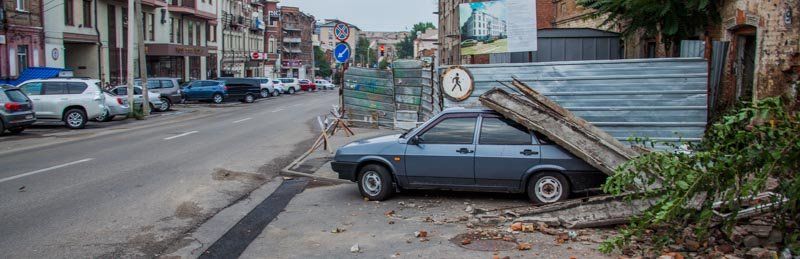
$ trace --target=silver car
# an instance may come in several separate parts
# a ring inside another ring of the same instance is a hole
[[[127,98],[121,97],[108,91],[104,90],[106,108],[104,112],[99,116],[95,118],[96,121],[103,122],[107,122],[113,120],[117,116],[127,116],[130,111],[130,107],[128,104]]]
[[[356,141],[338,149],[331,165],[333,170],[339,174],[339,178],[357,182],[362,195],[369,200],[384,200],[397,190],[410,189],[436,189],[524,193],[536,204],[552,203],[565,200],[573,193],[584,193],[599,188],[608,176],[541,135],[503,117],[499,114],[490,110],[468,109],[447,109],[418,128],[401,134]]]
[[[149,102],[151,109],[156,110],[154,111],[163,112],[167,110],[162,110],[162,103],[163,101],[159,92],[148,91],[148,96]],[[138,106],[138,105],[142,105],[143,101],[142,92],[142,87],[134,87],[134,104]],[[109,91],[119,96],[127,99],[127,86],[119,86]]]

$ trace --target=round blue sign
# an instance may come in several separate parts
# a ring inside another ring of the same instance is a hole
[[[351,49],[348,43],[338,43],[335,48],[333,54],[335,59],[337,63],[347,63],[351,55]]]

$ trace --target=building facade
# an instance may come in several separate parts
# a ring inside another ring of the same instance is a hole
[[[473,9],[471,15],[461,27],[461,35],[469,39],[480,40],[496,39],[505,37],[507,34],[507,22],[501,18],[493,16],[484,10],[478,9]]]
[[[399,32],[382,32],[364,31],[360,33],[360,37],[365,37],[370,43],[370,49],[375,49],[378,62],[383,61],[381,60],[386,59],[390,62],[397,59],[397,50],[396,45],[405,39],[405,37],[409,36],[410,32],[405,31]],[[382,46],[384,54],[381,56],[380,50]]]
[[[266,53],[265,68],[264,66],[265,75],[274,78],[279,77],[279,53],[278,40],[281,34],[280,23],[280,11],[278,7],[279,0],[267,0],[263,2],[263,11],[266,21],[266,28],[264,36],[264,52]]]
[[[332,64],[334,64],[332,53],[339,40],[336,39],[334,32],[334,28],[339,22],[347,25],[350,31],[350,37],[345,41],[353,50],[356,48],[359,36],[361,32],[360,28],[352,24],[336,19],[326,19],[317,26],[319,46],[326,55],[327,61]],[[351,58],[351,63],[354,62]]]
[[[414,58],[423,60],[431,64],[436,60],[436,53],[438,49],[437,45],[438,35],[438,30],[434,29],[427,29],[427,30],[419,34],[413,43],[414,45]]]
[[[266,28],[266,21],[264,18],[264,10],[262,2],[258,0],[220,0],[221,7],[220,18],[220,26],[222,30],[221,76],[249,77],[267,76],[269,72],[264,69],[266,65],[266,60],[259,58],[254,58],[253,53],[261,53],[266,49],[264,36]]]
[[[469,63],[473,60],[489,60],[488,55],[475,55],[481,57],[461,57],[460,44],[462,40],[467,40],[461,38],[462,30],[463,29],[460,25],[459,5],[465,3],[479,2],[482,0],[439,0],[438,9],[439,24],[438,35],[439,48],[438,61],[440,65],[456,65],[464,63]],[[559,0],[536,0],[537,29],[553,28],[555,20],[553,12],[554,8],[554,2]],[[501,23],[494,23],[492,26],[495,32],[499,32]],[[491,28],[484,28],[488,31]],[[476,29],[481,28],[477,25]]]
[[[313,16],[303,13],[296,7],[281,6],[280,9],[280,27],[283,32],[279,39],[280,53],[281,58],[280,63],[280,77],[293,77],[303,79],[312,79],[315,77],[314,68],[313,36],[316,22]]]
[[[3,0],[0,11],[0,66],[0,80],[15,79],[29,67],[41,66],[44,65],[44,43],[42,11],[42,0],[19,1],[15,0]]]

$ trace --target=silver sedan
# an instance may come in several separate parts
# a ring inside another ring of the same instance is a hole
[[[148,96],[150,107],[156,111],[163,112],[169,109],[169,105],[164,105],[161,98],[161,94],[153,91],[148,91]],[[134,87],[134,104],[138,106],[143,103],[142,98],[142,87]],[[111,92],[123,98],[127,98],[127,86],[119,86],[112,89]]]
[[[129,114],[130,110],[127,99],[116,95],[116,94],[104,90],[106,108],[101,115],[94,119],[101,122],[107,122],[113,120],[114,117],[119,116],[126,116]]]

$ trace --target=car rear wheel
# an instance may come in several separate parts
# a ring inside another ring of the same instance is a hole
[[[289,94],[291,95],[295,93],[295,91],[294,87],[290,87],[288,91],[288,95]]]
[[[253,103],[255,101],[255,97],[253,95],[249,94],[245,95],[245,96],[243,100],[244,103]]]
[[[394,190],[391,175],[385,167],[372,164],[364,166],[360,171],[359,176],[359,189],[362,196],[372,201],[380,201],[385,200],[391,196]]]
[[[550,172],[545,172],[534,175],[530,178],[527,189],[527,193],[531,201],[535,204],[540,205],[553,203],[566,200],[569,196],[570,191],[570,187],[568,182],[564,176],[558,173]]]
[[[270,97],[270,93],[268,89],[262,89],[260,93],[261,97],[262,98],[266,98]]]
[[[112,120],[114,116],[110,115],[110,113],[108,110],[104,110],[102,114],[95,119],[96,120],[100,122],[108,122]]]
[[[162,102],[158,110],[161,112],[165,112],[170,110],[171,108],[171,104],[169,100],[170,99],[164,98],[160,98],[161,102]]]
[[[224,99],[222,95],[220,94],[214,94],[212,99],[215,104],[220,104],[222,103]]]
[[[81,129],[85,128],[87,121],[87,117],[85,112],[79,109],[71,109],[66,112],[64,117],[64,121],[67,127],[71,129]]]

